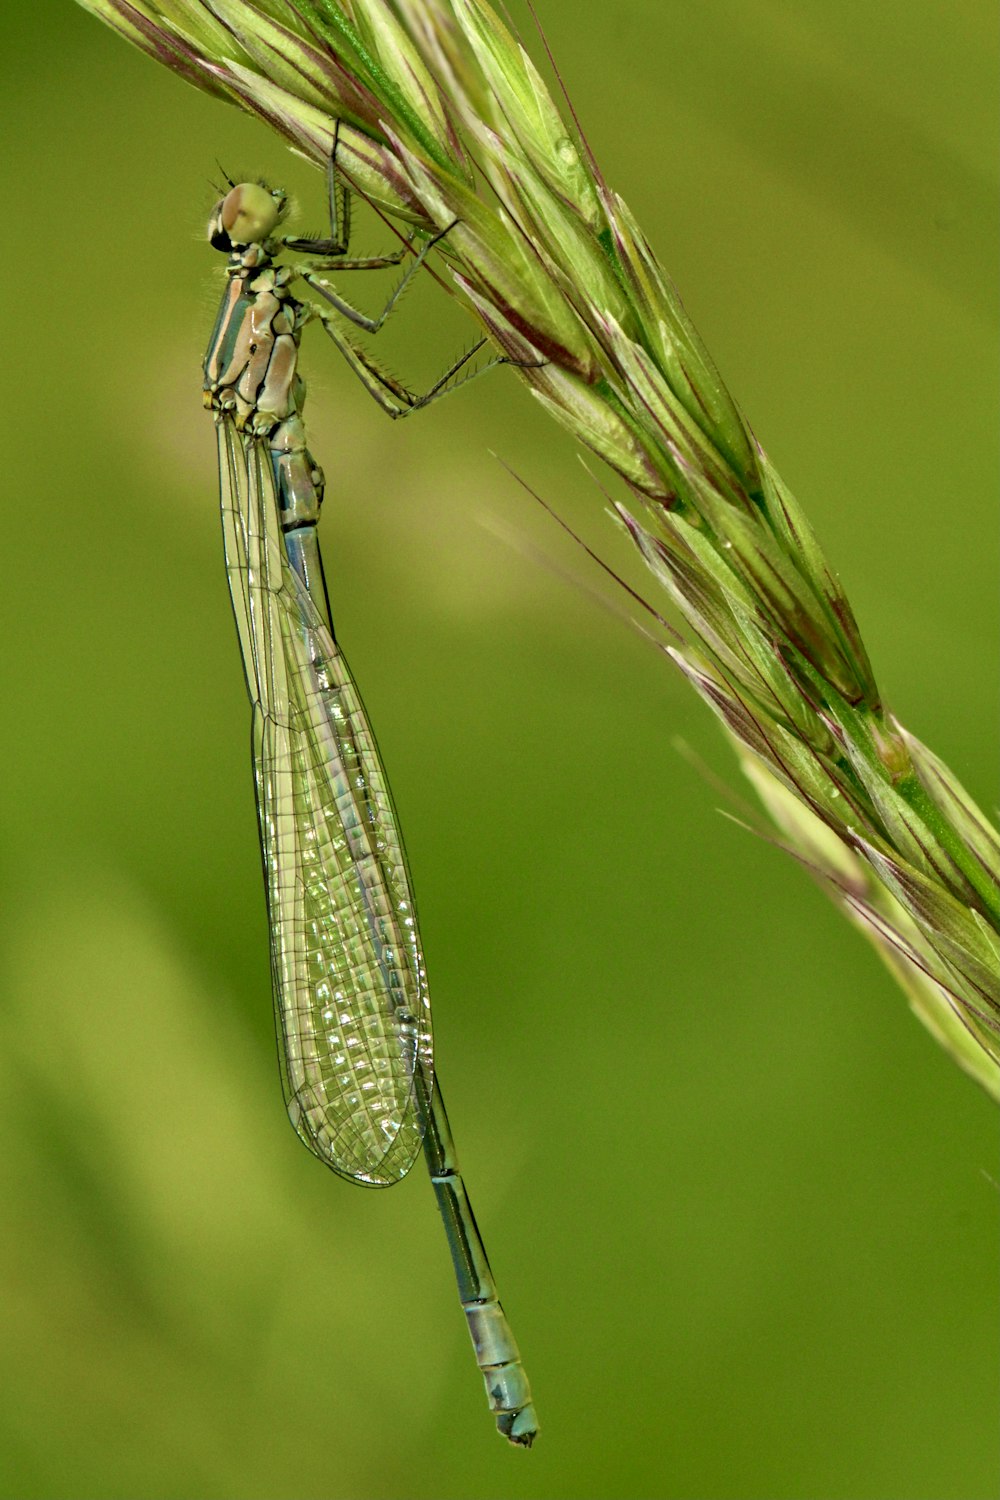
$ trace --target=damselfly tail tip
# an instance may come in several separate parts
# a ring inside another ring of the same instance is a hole
[[[497,1430],[513,1445],[530,1449],[539,1432],[539,1426],[533,1405],[529,1405],[513,1412],[509,1411],[497,1416],[496,1422]]]

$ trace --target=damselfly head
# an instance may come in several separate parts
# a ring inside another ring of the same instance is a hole
[[[231,252],[234,247],[259,244],[267,240],[284,217],[287,205],[287,195],[280,189],[272,189],[261,183],[246,182],[235,185],[216,205],[209,220],[207,231],[208,239],[213,247],[225,253]]]

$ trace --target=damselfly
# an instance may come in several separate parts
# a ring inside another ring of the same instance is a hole
[[[436,241],[424,245],[377,320],[360,316],[317,274],[329,258],[345,270],[389,265],[406,254],[346,261],[348,198],[330,170],[331,237],[324,241],[278,235],[287,208],[284,193],[260,183],[231,184],[208,223],[211,244],[229,255],[227,285],[205,361],[205,400],[216,420],[226,565],[253,714],[253,763],[268,906],[275,1009],[284,1092],[291,1121],[309,1149],[336,1172],[358,1183],[384,1187],[404,1177],[423,1148],[448,1238],[461,1300],[498,1429],[514,1443],[529,1446],[538,1430],[530,1390],[463,1184],[433,1061],[429,1000],[409,874],[397,818],[374,736],[333,629],[317,536],[324,476],[306,446],[302,412],[306,390],[297,366],[301,331],[307,321],[320,320],[381,404],[397,414],[433,399],[465,362],[461,359],[426,397],[416,398],[357,352],[327,312],[292,295],[298,277],[362,327],[377,328]],[[303,264],[277,264],[282,249],[312,257]]]

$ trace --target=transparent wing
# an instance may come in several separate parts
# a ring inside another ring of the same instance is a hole
[[[430,1010],[413,900],[398,825],[376,743],[343,655],[284,551],[271,463],[264,443],[239,435],[229,417],[218,422],[221,499],[227,571],[253,713],[253,749],[261,843],[268,902],[276,1019],[286,1101],[294,1127],[311,1150],[337,1172],[356,1181],[385,1186],[406,1174],[421,1147],[423,1125],[414,1090],[415,1068],[433,1074]]]

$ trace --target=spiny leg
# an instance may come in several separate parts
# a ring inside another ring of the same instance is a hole
[[[340,124],[339,118],[334,124],[333,140],[326,173],[330,235],[324,239],[299,238],[292,236],[283,237],[282,243],[290,250],[321,257],[332,257],[338,260],[346,254],[350,240],[351,202],[349,188],[337,170],[336,163]],[[401,259],[406,247],[398,254]]]
[[[351,195],[336,166],[340,120],[335,122],[333,143],[327,166],[328,208],[331,228],[330,237],[324,240],[286,236],[282,243],[290,250],[308,255],[313,263],[299,268],[298,275],[345,318],[367,332],[374,333],[380,329],[434,247],[455,225],[450,225],[430,238],[421,248],[392,292],[380,313],[373,317],[366,315],[342,298],[331,285],[316,273],[322,270],[378,269],[400,263],[413,246],[413,235],[394,252],[379,257],[345,258],[350,239]]]
[[[373,334],[379,331],[398,303],[402,295],[422,267],[429,253],[454,228],[454,222],[433,236],[422,246],[388,298],[381,311],[373,317],[364,314],[342,298],[330,284],[317,275],[312,267],[302,268],[299,272],[300,277],[329,304],[339,313],[360,329]],[[411,247],[409,242],[403,248],[398,259]],[[336,268],[340,268],[343,263],[338,261]]]
[[[413,236],[395,252],[378,257],[344,258],[350,239],[351,192],[336,167],[340,120],[335,122],[333,142],[327,168],[327,190],[331,235],[325,240],[288,237],[282,242],[291,250],[308,254],[313,263],[299,269],[298,276],[346,319],[366,332],[375,333],[382,327],[434,247],[456,226],[457,220],[426,241],[390,295],[381,312],[371,318],[350,305],[316,271],[328,269],[347,270],[381,269],[399,263],[412,248]],[[308,314],[319,320],[369,394],[387,414],[396,419],[423,408],[501,363],[519,363],[499,355],[457,381],[455,377],[488,341],[483,338],[453,362],[426,393],[416,394],[379,366],[370,356],[351,342],[324,311],[313,304]],[[323,263],[326,256],[338,257],[328,265]]]
[[[377,332],[391,312],[434,246],[453,226],[432,237],[420,250],[390,295],[381,312],[374,318],[368,317],[343,299],[329,284],[315,274],[319,269],[356,270],[378,269],[401,263],[413,246],[412,236],[394,252],[378,257],[346,258],[350,240],[351,216],[351,190],[336,167],[340,124],[339,118],[334,125],[333,141],[327,164],[327,189],[330,236],[325,239],[286,237],[282,242],[288,250],[310,256],[314,264],[299,268],[299,276],[347,319],[368,332]]]
[[[377,405],[393,419],[405,417],[464,386],[496,366],[513,362],[499,355],[459,379],[454,378],[488,342],[482,338],[450,365],[428,391],[421,394],[413,392],[393,376],[379,367],[372,357],[351,342],[323,310],[313,307],[312,312],[341,353],[349,366]]]
[[[400,264],[411,248],[412,238],[403,242],[397,250],[380,256],[353,258],[346,257],[351,235],[351,190],[336,167],[340,123],[338,119],[334,126],[334,138],[326,169],[328,213],[330,228],[330,236],[320,239],[286,236],[281,241],[284,247],[294,252],[307,255],[315,261],[309,271],[319,269],[356,270],[379,269]]]

